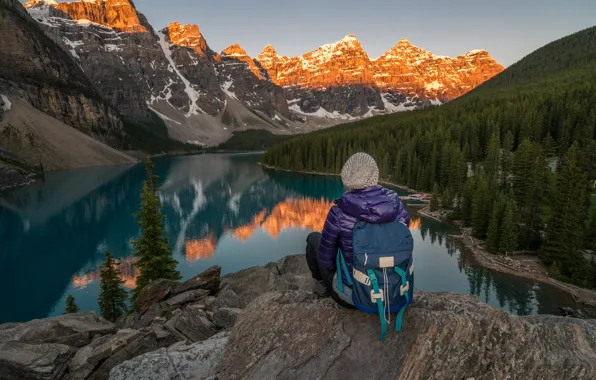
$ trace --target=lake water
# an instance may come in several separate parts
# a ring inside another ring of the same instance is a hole
[[[48,174],[43,182],[0,195],[0,288],[2,293],[0,323],[21,321],[62,314],[67,294],[73,294],[81,310],[97,310],[99,269],[106,249],[122,260],[120,268],[127,287],[134,287],[136,273],[131,256],[130,242],[140,233],[133,214],[138,210],[144,167],[140,165],[90,168]],[[167,217],[166,231],[183,278],[187,280],[212,265],[220,265],[224,274],[276,260],[286,255],[304,252],[306,235],[312,231],[321,229],[332,200],[342,195],[340,178],[269,171],[259,165],[261,156],[256,154],[165,157],[154,160],[161,183],[160,197]],[[412,230],[415,240],[416,287],[426,291],[449,291],[474,294],[487,303],[518,314],[557,313],[557,306],[575,306],[568,296],[554,288],[476,266],[469,254],[461,253],[455,242],[445,237],[455,232],[451,227],[416,216],[416,208],[411,208]]]

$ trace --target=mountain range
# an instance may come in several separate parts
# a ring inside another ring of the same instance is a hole
[[[0,0],[0,11],[9,22],[2,25],[8,35],[0,36],[3,49],[0,56],[6,65],[0,64],[0,93],[10,101],[14,112],[24,103],[110,147],[122,150],[152,145],[155,139],[172,139],[186,144],[213,146],[225,141],[237,130],[264,129],[276,134],[302,133],[366,117],[442,104],[464,94],[504,70],[485,50],[473,50],[455,58],[439,56],[415,46],[404,38],[379,58],[371,60],[355,36],[351,35],[298,57],[282,57],[269,45],[256,58],[251,58],[241,46],[234,44],[218,53],[212,50],[198,27],[174,22],[159,30],[154,29],[130,0],[90,0],[67,2],[48,0],[28,0],[23,6],[16,0]],[[0,148],[12,151],[29,162],[41,160],[42,148],[33,151],[23,145],[23,136],[12,136],[12,143],[0,143]],[[50,168],[73,166],[63,160],[51,160]],[[39,131],[34,131],[35,139],[40,140]]]

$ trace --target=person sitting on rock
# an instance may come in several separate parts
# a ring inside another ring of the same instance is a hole
[[[314,232],[307,236],[306,259],[314,279],[325,286],[332,298],[339,304],[345,307],[354,308],[354,304],[352,296],[353,264],[353,232],[357,222],[365,222],[369,224],[385,224],[395,222],[400,222],[404,225],[409,226],[410,218],[397,193],[393,191],[378,185],[379,170],[375,160],[369,155],[365,153],[356,153],[348,159],[341,171],[341,178],[346,191],[340,198],[334,201],[335,205],[330,210],[326,219],[322,233]],[[347,265],[347,270],[343,271],[338,266],[338,255],[342,255],[341,260]],[[344,286],[338,283],[337,279],[339,270],[346,274],[340,277]]]

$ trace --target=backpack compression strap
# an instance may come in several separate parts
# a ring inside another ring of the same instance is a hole
[[[345,275],[349,285],[353,285],[353,283],[347,267],[347,265],[343,256],[343,254],[340,249],[337,254],[336,261],[336,267],[338,283],[338,288],[339,292],[343,293],[344,291],[342,277],[342,270]]]
[[[380,340],[383,341],[385,337],[387,328],[386,323],[384,312],[383,294],[379,289],[378,280],[372,269],[368,269],[367,272],[373,287],[373,291],[371,295],[373,300],[377,304],[381,325],[381,333]]]
[[[406,271],[402,270],[401,268],[396,266],[394,269],[399,276],[400,274],[401,280],[400,291],[401,295],[405,296],[406,302],[402,308],[399,311],[397,315],[395,329],[397,332],[401,331],[402,321],[403,315],[406,308],[410,301],[409,288],[409,283],[406,277]],[[412,272],[413,266],[411,263],[410,272]]]

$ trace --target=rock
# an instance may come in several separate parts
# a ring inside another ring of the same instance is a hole
[[[206,305],[206,309],[213,312],[215,307],[221,308],[223,307],[240,308],[245,306],[245,302],[234,292],[230,286],[226,286],[219,291],[218,297],[214,300],[213,304]]]
[[[221,268],[214,265],[195,277],[181,284],[177,282],[169,280],[161,279],[154,281],[146,286],[141,292],[134,303],[135,310],[142,314],[147,312],[152,305],[175,297],[175,300],[165,304],[171,307],[181,305],[187,301],[191,302],[193,297],[200,298],[204,293],[197,290],[206,290],[211,294],[216,294],[219,290],[221,278],[220,276]],[[196,291],[183,296],[180,295],[191,291]]]
[[[207,296],[211,291],[204,289],[198,289],[196,290],[192,290],[185,292],[173,297],[162,303],[165,307],[170,308],[178,307],[189,303],[197,301]]]
[[[177,380],[181,379],[194,380],[204,380],[213,378],[217,375],[224,348],[228,340],[228,333],[221,333],[204,341],[188,345],[184,344],[178,344],[139,356],[116,367],[110,373],[109,380]]]
[[[51,318],[41,319],[19,324],[12,324],[5,328],[0,325],[0,342],[14,341],[44,343],[58,343],[76,347],[81,347],[90,343],[94,336],[112,334],[116,330],[115,325],[104,319],[97,316],[95,312],[89,312],[82,314],[69,314]]]
[[[67,364],[71,357],[75,354],[75,350],[66,345],[47,343],[34,344],[12,341],[10,342],[0,343],[0,379],[5,380],[57,380],[63,378],[67,370]]]
[[[215,308],[217,300],[221,297],[222,293],[222,291],[220,291],[217,298],[215,297],[209,296],[211,297],[207,297],[203,300],[205,307],[205,309],[208,311],[213,311]]]
[[[156,318],[163,317],[167,312],[162,305],[164,303],[158,303],[150,306],[146,313],[143,314],[136,323],[133,324],[132,327],[137,329],[151,325]]]
[[[177,340],[173,335],[168,333],[158,335],[152,331],[139,336],[124,347],[101,363],[90,376],[87,380],[104,380],[108,378],[110,370],[116,366],[126,361],[134,358],[140,355],[174,344]],[[134,378],[128,379],[133,380]]]
[[[238,295],[240,302],[236,303],[234,299],[230,295],[222,294],[218,295],[218,307],[225,307],[244,308],[253,300],[260,295],[273,290],[313,290],[314,284],[310,271],[307,266],[304,255],[294,255],[283,258],[278,262],[273,262],[261,267],[252,267],[239,272],[226,275],[222,279],[222,293],[227,286]],[[231,300],[226,304],[224,300]]]
[[[228,308],[220,308],[215,311],[212,319],[214,324],[218,327],[226,329],[233,327],[235,323],[238,316],[242,313],[242,309]]]
[[[204,289],[209,290],[211,295],[215,295],[219,291],[221,279],[221,267],[217,266],[212,266],[193,278],[188,280],[182,284],[182,286],[177,290],[176,294],[198,289]]]
[[[78,351],[69,363],[69,374],[73,380],[85,380],[98,364],[123,348],[130,342],[141,334],[136,330],[126,329],[119,331],[114,335],[100,337]]]
[[[188,308],[172,318],[163,326],[169,331],[178,336],[182,340],[188,340],[191,342],[195,342],[204,340],[216,334],[217,332],[216,326],[209,320],[206,313],[201,310],[192,308]]]
[[[221,380],[282,379],[398,379],[406,378],[429,379],[596,379],[596,321],[591,321],[549,316],[515,316],[484,304],[469,295],[416,292],[415,301],[405,312],[402,332],[396,333],[390,329],[384,343],[379,341],[380,326],[377,316],[340,308],[330,299],[321,299],[305,291],[267,293],[250,304],[239,317],[233,329],[222,362]]]
[[[134,307],[136,311],[142,314],[148,311],[150,307],[154,304],[162,301],[173,295],[177,294],[176,292],[181,286],[179,282],[163,279],[154,281],[145,286],[135,300]]]

